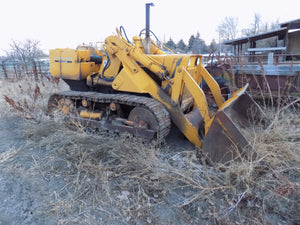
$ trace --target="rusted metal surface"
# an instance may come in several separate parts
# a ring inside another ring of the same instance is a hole
[[[300,93],[300,83],[299,79],[300,71],[300,19],[294,20],[279,24],[277,29],[258,34],[224,42],[225,45],[231,45],[234,56],[226,59],[229,63],[231,68],[233,68],[232,77],[234,77],[235,84],[239,87],[243,86],[245,83],[249,83],[250,91],[253,92],[267,93],[273,95],[278,96],[294,94],[299,95]],[[268,44],[267,39],[271,41],[272,44]]]
[[[226,73],[233,78],[234,85],[239,88],[245,86],[248,82],[249,86],[248,90],[251,94],[255,93],[266,94],[275,96],[300,95],[300,54],[280,54],[268,53],[270,54],[253,55],[231,56],[219,57],[217,63],[213,64],[207,64],[207,69],[215,76],[219,76],[223,77]]]
[[[246,74],[245,72],[241,71],[241,73],[236,73],[235,76],[235,83],[237,87],[241,87],[245,85],[247,83],[249,83],[249,92],[270,93],[272,93],[272,95],[279,95],[283,96],[293,94],[300,94],[299,92],[300,88],[300,72],[293,76],[279,75],[265,75]]]
[[[241,62],[246,60],[239,59],[237,63],[233,65],[234,69],[234,80],[237,87],[241,87],[248,83],[249,83],[249,92],[255,92],[268,93],[276,96],[281,95],[281,96],[300,93],[300,61],[294,59],[300,58],[300,55],[279,55],[270,53],[264,56],[256,57],[252,60],[249,60],[252,56],[248,56],[248,62],[243,64]],[[286,61],[287,58],[292,60],[290,61]]]
[[[90,119],[76,117],[76,118],[70,120],[74,120],[79,123],[83,126],[87,126],[92,128],[96,128],[108,130],[113,131],[119,133],[126,132],[131,134],[135,136],[137,136],[149,141],[155,139],[156,135],[157,135],[157,131],[155,130],[133,126],[127,126],[121,123],[117,124],[108,123],[107,121],[103,122],[104,121],[98,121]]]
[[[217,112],[210,128],[203,142],[203,151],[213,163],[225,163],[229,161],[244,158],[252,158],[257,156],[256,152],[250,144],[247,138],[247,135],[244,130],[251,124],[257,122],[263,122],[267,123],[266,117],[262,110],[247,92],[244,92],[239,98],[224,109]]]

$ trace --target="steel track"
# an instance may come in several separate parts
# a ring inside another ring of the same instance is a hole
[[[48,111],[50,114],[53,110],[58,108],[58,100],[63,98],[67,98],[75,102],[77,102],[85,99],[89,102],[94,103],[108,104],[112,102],[122,105],[125,105],[133,107],[143,107],[147,109],[152,112],[156,119],[158,123],[158,127],[156,138],[159,143],[163,141],[169,133],[171,126],[171,122],[169,114],[164,105],[154,99],[146,97],[132,95],[126,94],[107,94],[96,92],[90,92],[68,91],[56,93],[50,97],[48,104]]]

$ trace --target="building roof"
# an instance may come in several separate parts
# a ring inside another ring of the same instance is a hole
[[[230,45],[234,45],[247,43],[250,41],[255,41],[268,38],[270,37],[279,36],[283,36],[286,32],[287,31],[287,27],[283,27],[283,28],[278,29],[262,33],[245,37],[231,40],[223,42],[225,43],[223,44]]]
[[[289,30],[294,29],[300,29],[300,19],[295,19],[297,20],[294,20],[283,23],[280,24],[280,27],[287,27]]]
[[[231,40],[227,41],[224,42],[225,45],[234,45],[247,43],[253,41],[255,41],[272,37],[277,36],[280,38],[278,39],[283,39],[284,36],[288,30],[295,29],[300,29],[300,19],[296,19],[296,20],[289,21],[284,23],[280,23],[279,26],[280,28],[266,32],[258,34],[245,37]]]

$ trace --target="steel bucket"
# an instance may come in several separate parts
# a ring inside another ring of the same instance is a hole
[[[210,126],[203,140],[203,146],[202,146],[204,154],[208,156],[212,163],[226,163],[232,160],[237,160],[243,158],[256,158],[257,154],[254,148],[249,144],[249,140],[245,137],[249,136],[244,134],[243,130],[247,129],[254,123],[266,123],[267,119],[264,113],[260,107],[246,91],[247,85],[234,93],[230,99],[225,102],[215,114],[213,118]]]

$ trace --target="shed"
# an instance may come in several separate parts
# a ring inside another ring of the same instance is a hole
[[[233,48],[233,52],[236,56],[244,54],[248,54],[252,55],[258,53],[256,52],[261,52],[265,53],[270,52],[277,52],[291,54],[300,54],[300,19],[299,19],[279,24],[279,26],[277,29],[262,33],[245,37],[240,38],[227,41],[224,42],[225,45],[231,45]],[[276,46],[272,47],[261,47],[257,48],[257,41],[269,38],[276,37]]]

